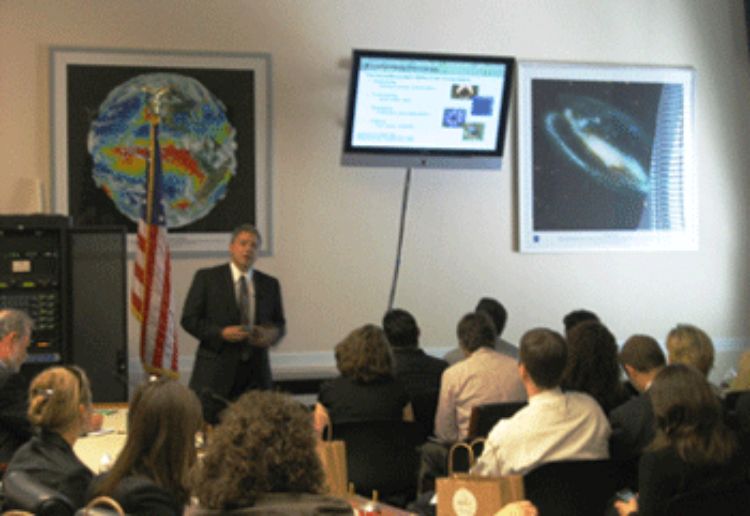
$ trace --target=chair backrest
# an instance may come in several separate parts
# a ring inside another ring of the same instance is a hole
[[[338,423],[333,425],[333,440],[343,440],[346,444],[347,464],[349,481],[354,484],[357,493],[369,498],[374,490],[378,490],[381,497],[387,503],[398,503],[402,498],[404,503],[415,498],[416,482],[419,464],[418,446],[421,440],[421,429],[416,423],[400,421],[366,421],[362,422]]]
[[[602,516],[607,508],[610,500],[622,483],[618,464],[610,460],[573,460],[547,463],[538,467],[524,476],[525,496],[537,506],[539,513],[545,516],[567,516],[571,515],[582,516]]]
[[[31,512],[39,516],[72,516],[75,510],[72,502],[64,495],[40,483],[23,471],[9,471],[3,478],[3,487],[6,507],[12,509],[19,509]]]
[[[747,514],[750,509],[750,482],[740,482],[735,484],[709,489],[697,490],[675,496],[667,503],[666,515],[693,516],[701,516],[713,514],[718,515],[738,515]]]
[[[422,431],[423,440],[427,440],[428,437],[434,434],[434,423],[439,395],[439,391],[424,391],[411,393],[410,397],[415,419],[420,426]]]
[[[468,432],[469,439],[474,439],[478,437],[486,437],[498,421],[502,419],[511,417],[528,403],[524,401],[522,402],[508,402],[485,404],[479,405],[472,407]]]

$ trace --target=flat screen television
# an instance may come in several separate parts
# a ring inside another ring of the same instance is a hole
[[[476,169],[501,168],[515,59],[510,57],[362,50],[354,50],[353,54],[342,165],[364,166]]]

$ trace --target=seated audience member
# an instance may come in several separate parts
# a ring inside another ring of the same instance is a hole
[[[576,459],[585,460],[607,459],[608,455],[608,439],[610,435],[610,427],[602,410],[596,401],[587,394],[576,392],[562,392],[559,385],[566,362],[566,344],[561,335],[549,329],[534,329],[526,333],[521,340],[518,372],[528,395],[529,404],[510,418],[499,421],[488,435],[483,452],[473,469],[473,473],[488,476],[524,474],[546,462]]]
[[[110,496],[119,502],[127,514],[138,516],[180,516],[189,500],[188,473],[196,459],[195,437],[203,422],[200,401],[190,389],[173,380],[159,379],[140,386],[134,394],[129,406],[128,417],[128,435],[124,446],[109,472],[96,479],[89,490],[90,498],[102,495]]]
[[[410,313],[404,310],[395,309],[386,313],[383,319],[383,329],[393,352],[394,368],[394,375],[404,386],[412,401],[415,418],[426,431],[425,435],[433,435],[434,417],[440,385],[441,376],[448,364],[443,360],[427,355],[418,345],[420,331],[414,318]]]
[[[523,386],[517,374],[516,363],[513,359],[494,350],[495,334],[494,324],[482,311],[464,315],[457,327],[457,335],[460,347],[467,358],[445,370],[442,377],[440,394],[435,423],[435,435],[442,441],[452,443],[466,438],[472,408],[476,405],[509,401],[523,401],[527,398]]]
[[[650,336],[642,335],[634,335],[627,340],[619,354],[619,360],[631,383],[641,394],[632,398],[609,413],[609,418],[612,428],[612,435],[610,441],[610,455],[614,458],[624,460],[633,459],[640,456],[644,448],[651,443],[655,434],[655,426],[649,391],[654,378],[665,367],[665,357],[657,341]]]
[[[750,350],[744,352],[741,356],[739,364],[737,368],[737,376],[732,381],[730,388],[732,390],[750,390]]]
[[[606,413],[625,402],[628,396],[620,377],[620,371],[617,355],[618,348],[614,337],[604,325],[595,321],[587,321],[575,325],[568,334],[567,338],[568,358],[561,385],[565,391],[573,390],[587,393],[597,400]]]
[[[666,344],[669,364],[685,364],[694,367],[707,378],[714,363],[714,347],[711,338],[702,330],[695,326],[684,324],[679,324],[668,333]],[[718,387],[713,388],[718,392]]]
[[[224,412],[221,423],[213,430],[204,455],[191,474],[192,492],[201,507],[190,507],[186,513],[191,516],[220,515],[234,509],[230,514],[244,514],[241,508],[248,508],[248,514],[352,514],[352,507],[345,501],[321,495],[324,482],[323,471],[316,452],[316,439],[308,410],[289,396],[269,391],[251,391],[244,394]]]
[[[88,379],[83,369],[73,366],[47,368],[35,377],[29,388],[29,402],[28,417],[35,429],[35,435],[17,450],[8,466],[8,472],[23,471],[35,481],[64,495],[78,508],[84,504],[86,490],[94,474],[74,455],[73,446],[79,436],[89,428],[92,398]]]
[[[705,489],[740,480],[743,476],[735,437],[725,425],[720,402],[703,376],[693,368],[682,364],[668,365],[654,379],[650,392],[657,428],[656,436],[652,444],[639,460],[639,496],[628,502],[615,501],[615,506],[620,515],[627,515],[636,511],[640,515],[663,515],[670,499],[677,495],[699,489]]]
[[[496,336],[494,347],[497,352],[504,354],[516,360],[518,359],[518,350],[516,346],[500,337],[507,323],[507,312],[504,306],[497,300],[489,297],[485,297],[480,299],[474,311],[484,313],[490,318],[494,325]],[[465,358],[465,355],[459,346],[445,355],[444,358],[450,365],[454,364]]]
[[[408,394],[402,383],[394,379],[391,355],[386,337],[382,329],[374,325],[368,324],[351,332],[335,349],[336,364],[341,376],[322,384],[315,408],[315,427],[320,432],[329,421],[334,425],[341,422],[350,422],[374,420],[414,420]]]
[[[22,311],[10,309],[2,309],[0,313],[0,469],[4,469],[14,453],[20,446],[31,438],[31,426],[27,418],[28,402],[26,383],[19,370],[26,358],[33,325],[32,320]]]
[[[745,467],[748,473],[748,478],[750,478],[750,392],[744,392],[739,397],[735,405],[736,419],[738,437],[742,454],[743,454]]]
[[[434,490],[434,479],[446,473],[448,450],[453,443],[467,438],[472,407],[483,404],[526,400],[526,393],[517,371],[517,364],[513,359],[494,350],[495,328],[487,315],[481,312],[465,314],[458,324],[457,335],[460,346],[467,358],[451,366],[443,373],[435,423],[435,434],[439,442],[427,442],[422,447],[419,480],[419,493]]]
[[[564,316],[563,321],[566,339],[571,329],[580,323],[589,321],[600,322],[599,317],[595,313],[585,309],[579,309],[570,312]]]

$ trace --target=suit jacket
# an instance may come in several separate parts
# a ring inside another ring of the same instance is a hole
[[[38,434],[34,436],[17,450],[8,466],[7,472],[22,471],[42,485],[57,491],[66,496],[77,507],[83,506],[85,502],[85,495],[87,488],[93,477],[92,472],[80,460],[74,452],[72,447],[57,433],[40,430]]]
[[[182,327],[200,341],[189,386],[203,398],[207,395],[227,398],[233,385],[240,361],[241,343],[223,341],[221,334],[223,327],[240,324],[240,315],[229,263],[197,271],[185,301],[181,321]],[[283,336],[285,329],[285,324],[280,287],[278,279],[254,269],[252,277],[255,299],[255,314],[254,321],[256,325],[272,325],[278,328]],[[253,384],[260,388],[271,388],[271,372],[267,349],[252,347],[251,354]]]
[[[0,368],[0,463],[7,464],[15,452],[20,446],[31,438],[32,432],[31,426],[27,418],[28,397],[26,382],[21,374],[5,368]]]
[[[644,448],[650,444],[655,435],[655,424],[653,411],[648,390],[646,392],[629,400],[612,411],[609,416],[612,432],[610,440],[610,455],[613,459],[626,460],[637,458],[641,455]]]

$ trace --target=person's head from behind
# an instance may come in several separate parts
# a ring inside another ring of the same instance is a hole
[[[401,309],[392,309],[385,314],[382,322],[384,331],[388,341],[393,348],[417,348],[420,332],[415,319],[409,312]]]
[[[562,385],[564,389],[585,392],[595,398],[606,412],[614,408],[622,399],[622,385],[620,381],[620,369],[617,356],[618,349],[615,338],[609,330],[601,323],[594,321],[589,321],[576,324],[567,335],[568,353],[567,364],[563,376]]]
[[[683,364],[672,364],[661,370],[654,380],[649,392],[654,412],[657,434],[652,448],[673,447],[679,456],[688,463],[722,463],[727,461],[735,451],[736,443],[733,436],[724,423],[721,403],[708,382],[701,372],[691,366]]]
[[[663,352],[657,341],[652,337],[645,335],[634,335],[627,339],[619,353],[618,357],[620,363],[636,389],[640,391],[644,391],[655,376],[666,364],[666,360]]]
[[[684,364],[692,366],[701,372],[707,377],[714,364],[714,347],[711,339],[705,332],[696,326],[685,324],[679,324],[668,333],[666,345],[668,352],[668,362],[671,364]]]
[[[532,381],[537,390],[546,390],[555,388],[559,386],[566,365],[567,355],[567,346],[562,336],[555,331],[545,328],[538,328],[527,331],[520,340],[519,363],[519,369],[522,379],[528,388],[528,380]]]
[[[457,325],[457,335],[459,346],[468,356],[481,348],[494,348],[496,336],[496,331],[494,325],[488,315],[483,312],[474,312],[464,315]]]
[[[0,358],[11,370],[18,371],[23,363],[26,359],[28,346],[29,346],[33,325],[31,318],[23,311],[12,309],[2,309],[0,312]]]
[[[232,232],[229,247],[230,256],[233,263],[242,271],[247,271],[254,263],[257,257],[257,252],[260,247],[262,242],[260,234],[256,227],[251,224],[247,223],[237,226]]]
[[[316,439],[309,410],[288,395],[269,391],[251,391],[244,394],[224,412],[221,423],[215,428],[208,443],[204,456],[191,475],[193,492],[203,508],[224,509],[252,506],[259,495],[278,492],[301,493],[320,493],[323,488],[323,472],[316,451]]]
[[[369,383],[379,379],[392,376],[392,360],[388,342],[383,330],[377,326],[369,324],[354,330],[341,342],[335,348],[335,355],[337,367],[342,375],[362,383]]]
[[[583,322],[591,321],[600,322],[599,317],[594,312],[584,309],[578,309],[570,312],[564,316],[563,321],[566,334],[575,326]]]
[[[195,437],[202,424],[202,415],[200,403],[193,391],[176,381],[163,378],[140,385],[134,394],[129,405],[128,418],[128,433],[126,442],[110,472],[98,489],[101,494],[111,494],[122,479],[131,474],[140,474],[146,476],[184,502],[188,500],[187,480],[189,469],[195,461]]]
[[[78,436],[86,427],[91,412],[92,396],[89,381],[84,371],[76,366],[57,366],[48,368],[37,375],[32,381],[29,387],[29,397],[28,418],[32,425],[36,426],[45,431],[60,434],[70,443],[75,442]]]
[[[495,299],[486,297],[480,299],[475,309],[476,312],[482,312],[488,315],[492,321],[496,332],[496,336],[500,336],[504,330],[507,320],[507,312],[504,306],[500,302]]]

